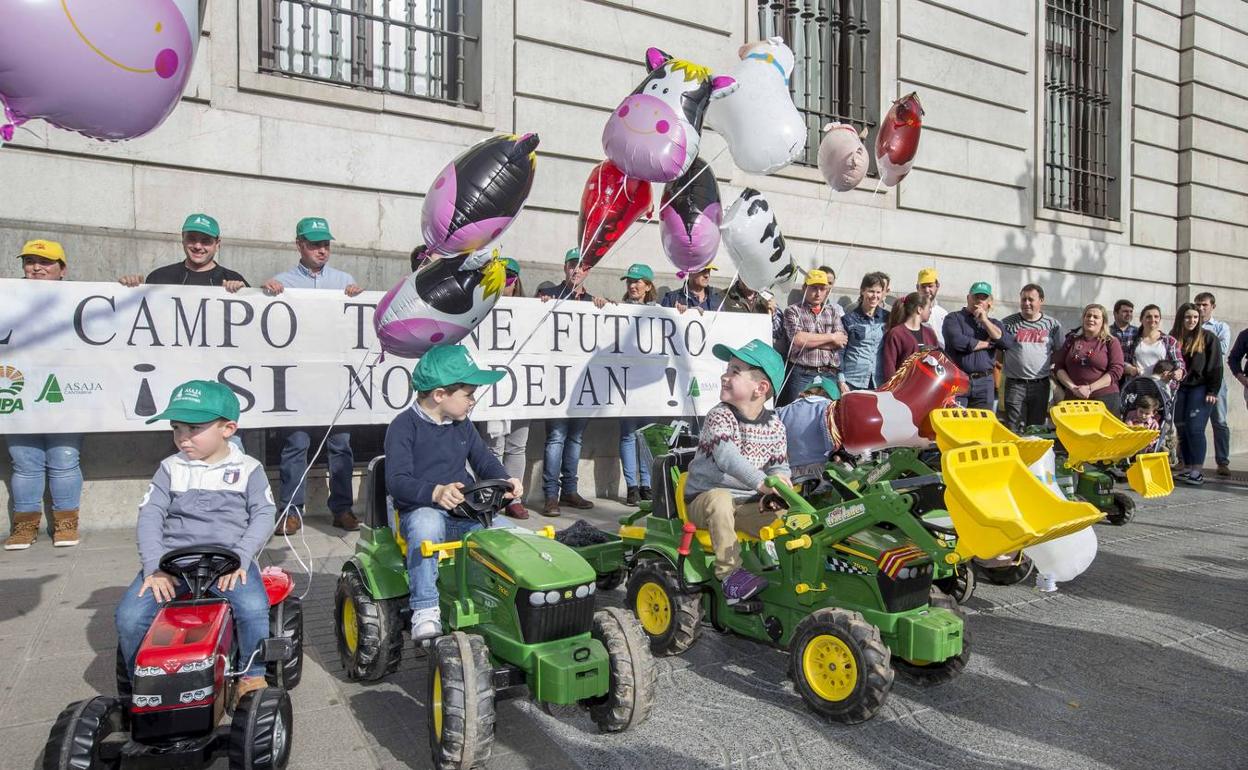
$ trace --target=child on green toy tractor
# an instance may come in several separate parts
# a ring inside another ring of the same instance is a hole
[[[417,393],[415,404],[395,417],[387,430],[384,444],[386,457],[385,482],[398,514],[400,532],[409,544],[405,561],[409,577],[412,639],[417,642],[442,635],[437,578],[437,555],[423,557],[419,545],[423,541],[439,543],[460,537],[482,525],[473,519],[451,516],[449,511],[465,501],[461,490],[472,483],[466,462],[479,479],[504,479],[506,472],[467,419],[474,405],[477,387],[495,384],[504,373],[479,369],[464,346],[443,344],[434,346],[420,358],[412,373],[412,384]],[[521,500],[524,491],[519,479],[510,478],[512,499]]]
[[[764,482],[768,476],[780,476],[787,484],[789,473],[785,426],[774,413],[764,408],[766,400],[779,392],[785,374],[781,356],[769,345],[756,338],[739,349],[720,344],[714,346],[713,355],[729,364],[721,378],[720,403],[710,409],[704,422],[696,452],[690,464],[685,491],[689,520],[709,533],[715,557],[714,575],[722,582],[725,599],[730,605],[750,599],[767,587],[767,580],[744,569],[736,531],[757,536],[761,529],[775,521],[780,509],[770,505],[769,489]]]

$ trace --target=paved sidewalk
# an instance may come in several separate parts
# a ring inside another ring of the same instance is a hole
[[[1029,586],[982,586],[968,605],[975,654],[962,678],[926,691],[899,680],[886,706],[872,722],[851,727],[821,721],[804,707],[786,676],[786,654],[708,630],[688,654],[660,660],[659,695],[650,721],[626,735],[599,736],[587,717],[573,710],[548,716],[523,699],[504,702],[492,768],[861,768],[870,767],[1051,768],[1243,767],[1248,709],[1248,486],[1212,480],[1201,489],[1179,487],[1171,498],[1141,505],[1136,521],[1122,528],[1097,526],[1101,552],[1089,572],[1054,595],[1042,595]],[[131,532],[94,534],[78,548],[54,550],[45,538],[29,551],[0,553],[0,768],[36,768],[52,720],[68,702],[113,688],[113,608],[138,565]],[[369,686],[346,681],[339,668],[332,625],[332,600],[337,571],[355,539],[316,521],[307,531],[315,575],[305,604],[307,645],[304,680],[295,692],[294,768],[429,767],[424,706],[424,660],[408,647],[399,673]],[[268,559],[299,569],[279,538],[267,553]],[[604,525],[624,509],[611,503],[590,512]],[[622,601],[619,591],[603,595],[609,601]],[[555,523],[565,525],[575,518],[567,513]],[[548,523],[536,514],[529,525]]]

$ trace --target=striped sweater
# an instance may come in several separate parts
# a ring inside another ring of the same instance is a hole
[[[736,497],[752,496],[767,475],[789,475],[785,426],[773,412],[764,409],[755,420],[746,419],[734,406],[721,402],[709,411],[703,424],[698,448],[690,465],[685,493],[687,500],[714,488],[726,488]]]

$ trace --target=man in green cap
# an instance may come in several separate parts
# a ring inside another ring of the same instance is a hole
[[[563,267],[565,278],[563,282],[550,286],[539,288],[535,296],[545,302],[554,299],[584,301],[595,302],[595,297],[585,289],[584,282],[589,272],[581,263],[581,255],[578,247],[573,247],[566,252]]]
[[[261,288],[271,297],[280,294],[287,288],[337,290],[352,298],[363,291],[351,275],[328,265],[333,238],[326,220],[320,217],[305,217],[297,222],[295,243],[300,257],[295,266],[264,283]],[[349,431],[337,430],[330,434],[326,442],[329,471],[329,506],[334,527],[350,531],[359,530],[359,523],[352,510],[354,499],[352,488],[354,461]],[[307,453],[312,442],[308,430],[295,430],[287,433],[281,456],[279,505],[284,509],[289,505],[294,507],[281,526],[283,534],[292,534],[300,529],[306,496],[304,482],[308,467]]]
[[[229,292],[234,293],[249,285],[242,275],[221,265],[216,261],[221,242],[219,225],[213,217],[202,213],[195,213],[188,216],[183,223],[181,236],[184,258],[182,262],[158,268],[147,275],[146,280],[139,274],[123,275],[119,280],[124,286],[135,287],[143,284],[164,285],[221,286]]]
[[[463,345],[437,344],[421,357],[412,372],[412,385],[417,395],[412,407],[401,412],[391,423],[384,438],[386,487],[399,515],[399,529],[407,543],[406,563],[409,577],[409,603],[412,610],[412,639],[418,641],[442,634],[437,585],[437,556],[422,557],[420,545],[424,540],[439,543],[460,539],[465,533],[482,526],[474,520],[451,516],[449,511],[465,500],[461,490],[474,483],[466,464],[478,480],[506,479],[505,469],[467,419],[477,400],[479,388],[497,383],[505,373],[480,369]],[[518,501],[525,491],[519,478],[507,478],[513,488],[509,496]]]
[[[1016,345],[1015,337],[1005,329],[1001,322],[988,317],[993,305],[991,284],[979,280],[970,287],[964,308],[957,312],[948,314],[943,323],[944,350],[949,357],[970,379],[970,393],[957,395],[958,404],[970,408],[994,409],[995,393],[993,370],[997,351],[1012,350]]]
[[[778,393],[784,380],[784,361],[771,345],[757,338],[738,348],[716,343],[712,354],[729,363],[720,380],[720,403],[710,409],[703,423],[698,448],[690,464],[685,496],[690,521],[708,530],[715,555],[714,577],[722,581],[725,599],[729,605],[748,600],[768,586],[768,580],[743,569],[737,530],[754,535],[777,519],[777,510],[766,502],[769,489],[765,483],[767,476],[789,477],[785,424],[764,405]]]

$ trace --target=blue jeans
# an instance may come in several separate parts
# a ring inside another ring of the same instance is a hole
[[[1174,410],[1179,441],[1181,459],[1186,466],[1200,467],[1204,463],[1207,451],[1205,429],[1214,405],[1205,402],[1206,388],[1202,384],[1191,388],[1180,387],[1175,400]]]
[[[583,435],[589,418],[565,418],[548,420],[546,424],[547,432],[544,454],[543,483],[544,493],[547,498],[559,497],[562,489],[563,494],[577,493],[578,477],[578,466],[581,454]]]
[[[409,578],[409,605],[413,611],[433,608],[439,606],[439,594],[437,586],[437,556],[423,557],[420,552],[420,543],[425,540],[438,543],[462,539],[467,533],[482,528],[479,523],[470,519],[450,516],[446,510],[436,507],[422,507],[399,514],[400,531],[407,543],[406,566]],[[504,528],[512,526],[511,522],[502,516],[495,516],[493,528]]]
[[[817,376],[827,379],[839,379],[839,374],[830,372],[821,374],[817,369],[794,364],[792,364],[787,375],[788,379],[780,393],[780,397],[774,401],[777,407],[786,405],[796,400]]]
[[[42,512],[45,487],[45,474],[50,486],[54,510],[69,511],[79,509],[83,480],[79,462],[82,434],[17,434],[8,436],[7,440],[12,466],[11,491],[15,513]]]
[[[627,487],[650,487],[650,470],[645,463],[638,463],[638,439],[635,431],[651,422],[645,418],[629,417],[619,418],[619,428],[620,432],[619,451],[623,475]]]
[[[1211,413],[1211,418],[1213,430],[1216,463],[1220,466],[1228,465],[1230,452],[1230,430],[1227,422],[1228,412],[1228,383],[1224,377],[1218,396],[1218,400]],[[1229,367],[1223,375],[1229,377]]]
[[[312,439],[307,431],[297,430],[288,435],[282,450],[280,464],[280,495],[278,507],[279,514],[289,503],[302,508],[305,503],[306,479],[301,483],[308,466],[308,451]],[[352,491],[352,476],[354,462],[349,432],[333,432],[326,443],[329,472],[329,495],[328,506],[332,514],[338,515],[351,510],[354,502]]]
[[[263,639],[270,637],[269,602],[257,564],[253,561],[247,567],[247,583],[238,582],[232,591],[220,592],[214,585],[208,593],[227,599],[231,607],[238,641],[238,666],[247,665]],[[150,590],[138,596],[144,577],[141,569],[123,597],[115,612],[115,621],[122,654],[125,659],[128,673],[133,671],[137,652],[159,610],[159,606]],[[265,665],[257,655],[245,672],[245,676],[262,676],[265,672]],[[179,580],[176,590],[180,592],[187,590],[185,582]]]

